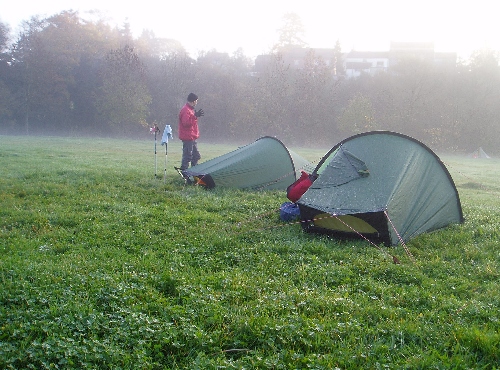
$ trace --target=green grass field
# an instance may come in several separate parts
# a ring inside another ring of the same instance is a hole
[[[257,192],[222,189],[207,191],[195,186],[187,187],[172,167],[180,163],[181,145],[177,140],[169,143],[165,178],[165,147],[158,145],[157,175],[155,179],[154,142],[99,139],[14,137],[0,135],[0,368],[10,369],[220,369],[500,369],[500,182],[500,160],[477,160],[442,155],[459,191],[466,222],[415,238],[406,244],[416,261],[411,260],[401,246],[379,250],[365,241],[344,241],[302,232],[299,224],[279,221],[279,206],[287,200],[284,192]],[[223,154],[237,146],[199,144],[204,160]],[[292,149],[315,163],[328,150]],[[393,264],[389,255],[397,256],[402,264]]]

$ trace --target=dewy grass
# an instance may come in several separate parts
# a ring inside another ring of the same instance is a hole
[[[398,368],[498,368],[500,363],[499,264],[499,161],[443,156],[459,190],[466,222],[415,238],[406,244],[416,259],[413,263],[401,247],[385,249],[403,263],[395,265],[389,257],[365,241],[346,241],[302,232],[299,224],[279,222],[279,205],[287,199],[284,192],[256,192],[222,189],[207,190],[186,186],[172,167],[180,162],[180,143],[169,143],[167,177],[163,179],[164,157],[159,145],[157,158],[158,178],[154,177],[153,141],[52,138],[0,137],[0,367],[8,369],[33,368],[131,368],[152,369],[175,368],[314,368],[319,369]],[[229,146],[201,144],[206,160],[230,150]],[[306,154],[311,161],[327,152],[307,150]]]

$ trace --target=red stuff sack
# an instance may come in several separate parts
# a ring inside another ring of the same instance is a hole
[[[310,175],[304,171],[301,171],[301,175],[300,178],[290,185],[288,186],[287,191],[287,197],[290,201],[295,202],[299,200],[300,198],[307,190],[312,184],[315,178],[314,176]]]

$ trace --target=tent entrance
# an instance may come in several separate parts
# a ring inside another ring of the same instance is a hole
[[[300,212],[304,231],[316,233],[327,234],[342,238],[353,238],[358,239],[360,235],[374,242],[381,242],[390,245],[390,237],[387,220],[385,216],[384,212],[377,212],[361,213],[335,216],[331,214],[319,211],[315,209],[299,204]]]
[[[195,184],[203,187],[207,189],[211,189],[215,187],[215,183],[211,176],[208,174],[203,174],[205,175],[201,175],[193,176],[193,177]]]
[[[336,230],[340,232],[352,232],[354,230],[362,234],[371,234],[378,233],[377,230],[365,221],[358,217],[351,215],[337,216],[333,216],[327,213],[318,214],[313,220],[314,226],[327,229]]]

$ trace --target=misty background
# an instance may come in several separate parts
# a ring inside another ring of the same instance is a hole
[[[285,17],[279,30],[278,41],[269,51],[266,65],[256,68],[254,59],[247,57],[240,48],[231,55],[213,50],[202,51],[194,58],[187,53],[181,41],[156,37],[152,31],[145,30],[139,37],[134,37],[128,24],[115,28],[101,20],[84,20],[77,12],[65,11],[46,18],[34,17],[24,22],[18,34],[13,35],[9,25],[0,21],[0,134],[122,137],[142,139],[150,137],[149,127],[171,125],[176,136],[178,113],[190,91],[199,95],[198,108],[204,108],[205,116],[200,119],[201,141],[247,143],[265,135],[276,136],[288,146],[331,146],[353,134],[373,130],[391,130],[414,137],[437,151],[468,153],[481,146],[489,154],[500,154],[500,72],[498,52],[487,49],[477,50],[467,59],[458,60],[455,68],[439,66],[415,56],[402,60],[389,71],[347,80],[343,74],[343,54],[338,40],[332,35],[332,49],[337,57],[335,63],[329,65],[311,49],[305,54],[303,68],[294,68],[285,57],[288,51],[298,48],[308,49],[301,36],[304,30],[298,17]]]

